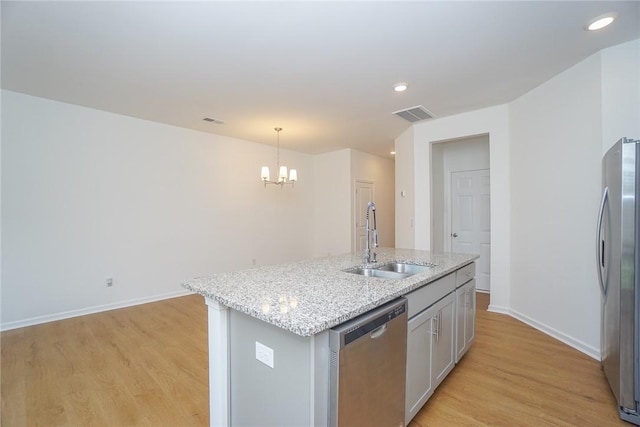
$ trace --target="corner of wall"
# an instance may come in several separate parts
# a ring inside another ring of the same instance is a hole
[[[412,125],[395,140],[395,247],[400,248],[414,249],[414,226],[415,192],[415,185],[414,138],[414,128]]]
[[[351,251],[351,166],[351,149],[345,149],[313,156],[315,189],[314,194],[313,253],[315,257],[320,257],[344,253]]]
[[[355,215],[356,203],[353,196],[356,180],[360,180],[369,181],[374,183],[374,191],[377,213],[379,240],[381,246],[393,247],[395,243],[395,165],[394,160],[356,150],[351,150],[351,184],[352,219]],[[356,231],[353,228],[354,221],[350,221],[352,237]]]
[[[601,62],[602,130],[602,154],[604,155],[613,144],[622,137],[640,138],[640,91],[640,42],[640,38],[605,49],[599,52],[599,57]]]

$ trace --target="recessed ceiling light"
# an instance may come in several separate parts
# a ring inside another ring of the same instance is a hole
[[[408,86],[408,84],[403,82],[399,83],[397,83],[393,86],[395,91],[398,92],[402,92],[406,90]]]
[[[612,12],[605,14],[601,15],[591,20],[587,25],[587,30],[591,31],[595,31],[603,28],[609,25],[614,21],[618,13]]]

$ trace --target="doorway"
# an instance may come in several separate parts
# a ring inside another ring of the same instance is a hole
[[[490,292],[490,247],[491,241],[490,218],[490,192],[489,135],[483,134],[450,140],[433,142],[431,147],[431,248],[435,251],[447,251],[476,253],[481,255],[476,264],[477,291]]]
[[[356,180],[354,187],[355,194],[354,195],[355,205],[353,214],[354,216],[355,229],[353,244],[354,250],[358,253],[362,252],[365,248],[366,230],[366,214],[367,206],[370,201],[374,201],[374,182],[363,180]]]

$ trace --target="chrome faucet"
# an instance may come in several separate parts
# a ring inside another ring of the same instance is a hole
[[[377,262],[376,257],[376,253],[371,251],[370,234],[372,230],[373,234],[373,248],[378,247],[378,238],[376,222],[376,208],[374,202],[370,201],[367,206],[366,215],[366,244],[363,256],[365,264]],[[373,213],[373,229],[370,228],[370,211],[374,212]]]

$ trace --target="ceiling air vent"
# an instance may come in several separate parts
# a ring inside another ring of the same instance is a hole
[[[202,119],[205,120],[203,121],[210,122],[216,124],[222,124],[225,123],[221,120],[219,120],[214,118],[208,117],[206,117]]]
[[[416,106],[406,109],[397,111],[392,113],[410,122],[415,122],[432,118],[435,116],[430,112],[423,106]]]

